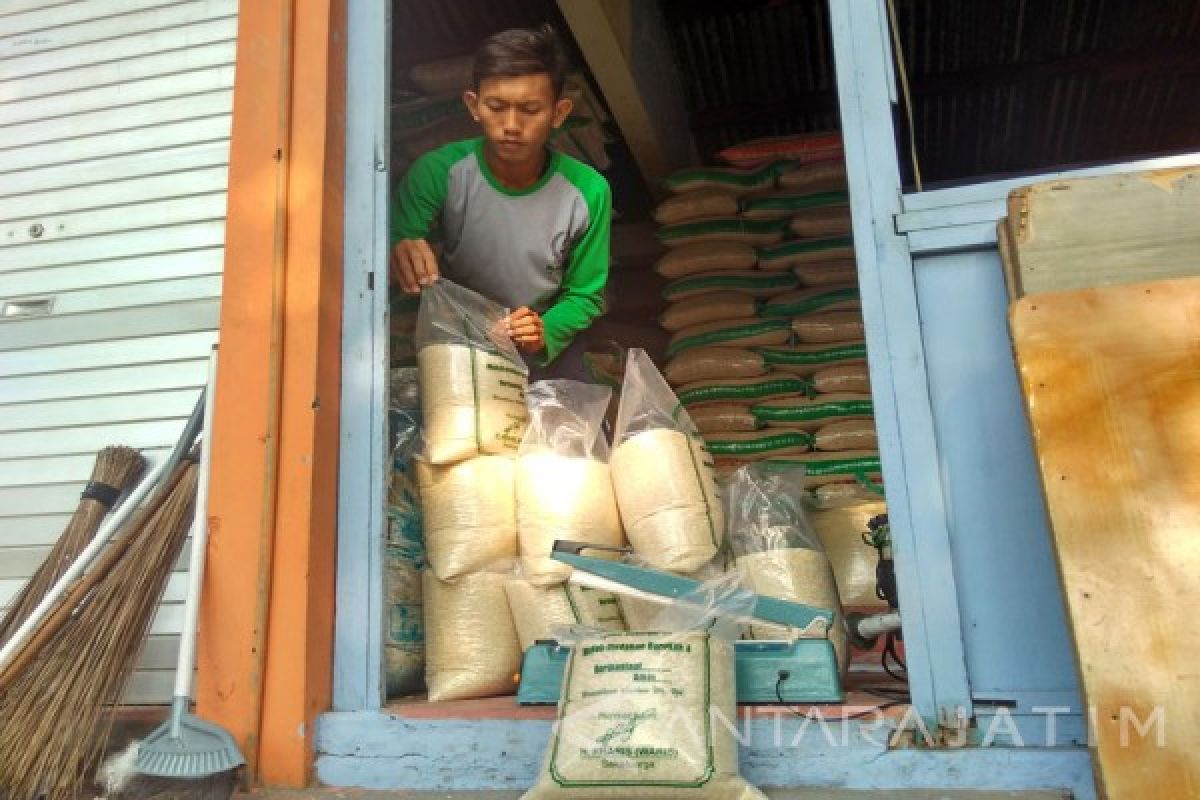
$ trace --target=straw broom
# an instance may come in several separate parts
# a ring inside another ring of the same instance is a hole
[[[46,558],[10,604],[9,610],[0,620],[0,644],[1,646],[29,615],[53,585],[93,537],[106,514],[110,511],[118,497],[137,479],[145,465],[145,459],[134,449],[121,446],[113,446],[102,449],[97,456],[89,482],[73,515]]]
[[[100,558],[84,580],[101,573],[65,620],[57,613],[58,627],[49,638],[42,637],[35,656],[14,673],[11,667],[4,676],[6,687],[0,695],[0,780],[12,800],[73,800],[91,787],[90,778],[105,746],[112,719],[105,707],[117,703],[132,673],[167,580],[178,559],[190,525],[197,477],[195,461],[185,461],[133,520],[119,542],[119,558]]]

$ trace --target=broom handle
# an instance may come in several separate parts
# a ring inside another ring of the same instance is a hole
[[[191,694],[195,659],[201,590],[203,581],[208,539],[207,506],[210,479],[213,435],[212,431],[218,346],[214,345],[209,358],[206,394],[203,413],[203,431],[197,488],[191,532],[192,540],[188,574],[188,583],[175,680],[174,698],[178,706],[180,700],[185,706]],[[172,728],[177,730],[179,715],[172,714]],[[178,735],[178,731],[173,729],[172,735]]]
[[[201,427],[206,391],[202,391],[180,437],[169,457],[152,470],[117,509],[106,518],[88,545],[48,591],[39,603],[0,650],[0,674],[5,673],[17,654],[31,637],[36,629],[108,543],[130,515],[141,503],[152,489],[166,476],[171,475],[189,449]]]

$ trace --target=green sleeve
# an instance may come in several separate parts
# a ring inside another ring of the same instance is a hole
[[[590,326],[593,320],[604,312],[604,291],[608,278],[610,255],[611,191],[606,181],[600,178],[596,188],[587,199],[589,214],[589,226],[570,254],[562,291],[557,300],[543,313],[545,348],[538,357],[542,364],[549,364],[568,346],[576,334]]]
[[[447,196],[449,177],[449,168],[453,161],[448,161],[443,150],[435,150],[422,155],[412,165],[398,186],[391,209],[391,244],[403,239],[429,239]]]

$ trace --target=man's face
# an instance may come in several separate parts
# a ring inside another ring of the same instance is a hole
[[[564,98],[557,98],[549,75],[541,73],[523,76],[489,78],[482,82],[477,93],[468,91],[464,96],[464,100],[483,128],[483,134],[498,160],[514,164],[526,163],[539,157],[553,129],[561,125],[571,110],[571,100]]]

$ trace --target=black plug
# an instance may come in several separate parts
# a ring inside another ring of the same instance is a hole
[[[780,682],[788,680],[790,677],[790,670],[783,669],[778,671],[778,678]]]

